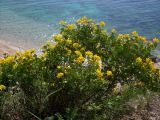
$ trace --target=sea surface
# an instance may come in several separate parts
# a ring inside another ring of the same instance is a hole
[[[97,21],[104,20],[107,24],[106,29],[117,28],[118,32],[122,33],[131,32],[135,30],[141,34],[146,36],[150,39],[154,37],[160,38],[160,0],[0,0],[0,39],[4,40],[13,44],[32,47],[41,45],[53,34],[59,32],[59,28],[58,21],[62,19],[66,20],[68,22],[74,22],[78,18],[85,15],[86,16],[94,18]],[[160,50],[160,46],[158,49]]]

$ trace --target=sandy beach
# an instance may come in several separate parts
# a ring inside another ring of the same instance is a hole
[[[15,46],[10,44],[10,43],[3,41],[5,40],[0,40],[0,55],[5,54],[3,53],[13,54],[16,50],[20,50],[21,49]]]

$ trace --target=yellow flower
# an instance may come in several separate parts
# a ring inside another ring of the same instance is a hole
[[[130,35],[128,34],[124,34],[123,37],[129,40],[130,40]]]
[[[0,63],[4,63],[5,59],[4,58],[0,58]]]
[[[146,58],[146,62],[148,63],[152,61],[150,58]]]
[[[103,21],[100,21],[99,25],[102,27],[103,27],[107,24]]]
[[[62,35],[60,34],[55,34],[53,37],[54,40],[56,41],[56,40],[61,42],[64,41]]]
[[[131,36],[138,37],[138,33],[135,31],[133,31],[132,34],[133,35]]]
[[[110,76],[114,76],[113,75],[112,71],[110,71],[108,70],[106,74],[107,74],[108,78]]]
[[[18,56],[20,56],[20,51],[16,51],[15,54]]]
[[[79,64],[83,62],[85,59],[83,56],[78,57],[75,61],[75,62]]]
[[[50,45],[49,48],[54,49],[57,47],[57,44],[53,44],[55,45]]]
[[[79,24],[83,25],[87,25],[87,18],[88,17],[84,16],[82,18],[77,20],[76,22]]]
[[[65,27],[67,28],[65,29],[72,30],[76,27],[75,24],[69,24]]]
[[[88,19],[86,18],[88,17],[84,16],[80,19],[86,21]]]
[[[116,33],[116,29],[114,27],[111,31],[112,33]]]
[[[6,90],[6,86],[4,85],[0,85],[0,91]]]
[[[101,78],[102,76],[103,78],[103,74],[100,69],[97,69],[96,71],[96,75]]]
[[[73,43],[73,47],[76,48],[80,47],[80,44],[78,43]]]
[[[94,55],[93,57],[95,61],[98,61],[102,59],[98,56],[98,55]]]
[[[31,50],[25,50],[25,51],[22,55],[23,58],[30,57],[32,56]]]
[[[3,62],[5,63],[9,63],[14,61],[14,56],[13,56],[9,55],[11,56],[6,57]]]
[[[82,56],[82,53],[79,51],[75,51],[75,54],[79,56]]]
[[[153,40],[154,43],[159,43],[159,39],[155,38]]]
[[[93,54],[92,52],[88,51],[84,53],[89,57],[92,58]]]
[[[61,66],[57,66],[58,69],[61,69],[63,67]]]
[[[118,37],[119,40],[122,40],[123,38],[123,34],[119,34]]]
[[[155,62],[151,61],[149,63],[150,66],[154,65],[154,63]]]
[[[137,64],[138,63],[142,63],[142,59],[143,58],[139,57],[137,58],[136,59]]]
[[[150,66],[152,71],[155,72],[157,72],[155,71],[159,68],[154,64]]]
[[[67,51],[67,55],[71,55],[72,52],[69,48]]]
[[[64,22],[66,21],[63,20],[59,21],[59,23],[60,25],[64,25],[66,23]]]
[[[32,53],[36,52],[36,50],[37,49],[33,48],[30,50]]]
[[[72,40],[68,40],[70,39],[66,40],[67,45],[68,44],[72,44]]]
[[[143,41],[145,44],[147,41],[146,37],[140,36],[139,35],[139,40]]]
[[[58,78],[62,78],[64,75],[64,73],[58,73],[56,77]]]

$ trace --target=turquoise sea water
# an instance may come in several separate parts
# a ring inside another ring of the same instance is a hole
[[[2,39],[17,45],[19,44],[33,47],[42,44],[49,37],[54,33],[58,32],[60,26],[56,23],[60,20],[63,19],[69,22],[73,22],[77,18],[86,15],[86,16],[94,18],[96,21],[103,20],[107,22],[107,29],[112,29],[110,28],[115,27],[118,31],[122,33],[129,32],[136,30],[141,34],[146,36],[149,38],[156,37],[160,37],[160,0],[0,0],[0,39]]]

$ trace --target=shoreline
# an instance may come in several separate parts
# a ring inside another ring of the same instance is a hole
[[[10,43],[7,42],[3,40],[0,40],[0,55],[3,55],[5,53],[12,54],[16,53],[14,52],[18,50],[24,50],[22,48],[15,46]]]

